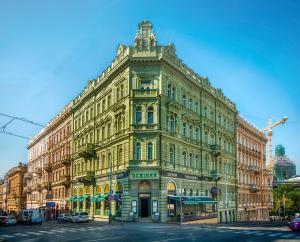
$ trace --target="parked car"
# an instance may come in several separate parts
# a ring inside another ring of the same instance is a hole
[[[58,217],[57,222],[59,223],[70,222],[72,218],[71,214],[67,213],[62,213],[64,214],[60,214]]]
[[[33,212],[30,216],[30,218],[29,223],[32,224],[38,224],[42,225],[42,222],[43,220],[41,212],[40,212],[37,210],[33,210]]]
[[[288,223],[289,228],[293,231],[295,231],[300,230],[300,218],[299,217],[292,220],[289,222]]]
[[[42,213],[37,210],[31,209],[28,209],[20,211],[17,217],[17,222],[21,224],[42,224]]]
[[[71,222],[74,223],[87,222],[88,224],[89,220],[89,217],[87,212],[76,212],[72,214]]]
[[[17,220],[15,216],[13,215],[9,215],[5,216],[0,216],[0,225],[8,226],[11,225],[15,225],[17,224]]]

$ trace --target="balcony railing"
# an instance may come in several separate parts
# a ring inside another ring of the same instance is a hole
[[[248,169],[249,169],[249,171],[253,173],[258,174],[260,170],[258,170],[260,169],[253,165],[250,165]]]
[[[156,89],[136,89],[132,90],[132,97],[136,98],[139,97],[143,97],[147,98],[152,97],[157,97],[158,95],[158,90]]]
[[[87,171],[79,173],[79,174],[75,177],[78,182],[87,183],[92,183],[94,178],[95,172],[93,171]]]
[[[129,162],[129,166],[132,167],[149,167],[158,166],[158,161],[156,160],[130,160]]]
[[[44,168],[45,172],[49,173],[50,172],[52,171],[52,167],[50,163],[48,163],[44,165]]]
[[[84,145],[80,147],[79,147],[78,151],[78,155],[81,157],[82,157],[86,158],[91,157],[93,156],[95,152],[94,148],[94,144],[90,143],[88,143]]]
[[[63,176],[61,180],[63,185],[67,187],[69,187],[71,183],[70,180],[70,175],[63,175]]]
[[[42,169],[40,168],[36,168],[34,172],[39,176],[42,176]]]
[[[62,163],[65,165],[69,165],[71,162],[71,156],[69,155],[64,155],[62,158]]]
[[[32,192],[32,188],[28,186],[25,186],[23,189],[23,193],[31,193]]]
[[[50,189],[51,187],[51,183],[48,181],[43,181],[42,183],[42,187],[45,189]]]
[[[259,191],[259,187],[258,186],[254,184],[250,184],[250,192],[258,192]]]
[[[157,124],[132,124],[131,127],[132,125],[132,129],[139,130],[152,130],[157,129]]]
[[[27,172],[26,174],[25,172],[24,179],[28,179],[28,180],[32,179],[32,173],[31,172]]]

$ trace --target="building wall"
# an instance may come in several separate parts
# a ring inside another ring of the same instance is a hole
[[[45,168],[48,163],[48,132],[47,128],[43,128],[38,135],[33,138],[28,145],[28,171],[25,175],[25,179],[26,183],[25,188],[24,188],[27,195],[27,201],[26,208],[38,208],[45,205],[45,201],[47,192],[47,189],[43,185],[44,178]]]
[[[266,144],[267,140],[263,132],[258,129],[241,117],[238,117],[237,137],[238,151],[238,167],[237,171],[238,175],[238,219],[241,221],[261,221],[269,219],[269,211],[272,207],[272,175],[266,166]]]
[[[178,195],[193,188],[192,195],[201,194],[212,196],[212,188],[217,187],[215,197],[217,204],[219,221],[233,221],[236,217],[237,207],[236,178],[236,109],[234,104],[226,98],[220,89],[216,89],[211,86],[207,78],[201,77],[186,66],[176,56],[176,51],[173,45],[157,46],[155,37],[148,23],[142,23],[133,47],[120,45],[117,51],[117,56],[110,66],[96,80],[91,80],[81,94],[74,100],[72,109],[73,117],[73,138],[71,171],[72,183],[72,197],[89,195],[90,199],[98,194],[104,195],[109,192],[108,186],[109,165],[112,161],[113,182],[112,189],[121,181],[123,189],[122,200],[122,218],[127,219],[132,209],[133,201],[139,201],[141,195],[151,194],[151,202],[158,201],[158,207],[161,214],[161,221],[167,221],[166,208],[168,178],[160,174],[160,171],[186,174],[181,180],[181,190],[177,191]],[[85,196],[81,204],[75,208],[73,203],[72,208],[76,210],[88,210],[93,216],[108,216],[104,209],[95,209],[95,203],[85,200],[89,197]],[[137,179],[134,174],[140,172],[142,177]],[[151,187],[151,191],[141,191],[146,187]],[[170,148],[174,149],[171,154],[175,157],[170,158]],[[188,157],[184,161],[184,154]],[[156,175],[150,178],[149,174]]]
[[[13,211],[17,212],[26,207],[26,197],[23,192],[23,181],[24,175],[27,170],[27,166],[21,163],[16,167],[15,167],[8,171],[6,175],[7,177],[7,192],[7,211]]]
[[[4,200],[4,181],[1,181],[0,184],[0,211],[3,211],[4,209],[4,202],[3,204]]]
[[[55,202],[57,208],[64,209],[69,207],[68,200],[70,196],[70,171],[71,155],[72,123],[72,118],[71,111],[72,103],[71,103],[65,107],[63,111],[58,114],[50,123],[48,128],[49,130],[49,140],[48,153],[49,169],[46,169],[43,176],[44,186],[47,190],[47,194],[46,201]]]

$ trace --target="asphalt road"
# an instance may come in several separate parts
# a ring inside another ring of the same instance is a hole
[[[116,241],[125,242],[166,242],[207,241],[215,242],[222,241],[237,242],[241,241],[246,242],[263,242],[272,241],[276,242],[293,241],[300,241],[300,232],[296,233],[289,231],[287,227],[254,226],[236,225],[182,225],[166,224],[144,223],[127,223],[121,224],[117,223],[110,225],[103,222],[93,222],[82,224],[59,224],[51,222],[40,225],[21,225],[9,227],[0,227],[0,237],[4,238],[8,241],[22,241],[26,242],[49,241],[69,241],[100,242],[107,241],[112,242]]]

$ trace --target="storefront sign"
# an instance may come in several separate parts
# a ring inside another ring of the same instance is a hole
[[[203,176],[197,176],[189,175],[184,173],[176,172],[162,171],[161,174],[161,176],[169,177],[174,178],[178,178],[192,180],[207,180],[210,178]]]
[[[128,172],[122,172],[124,173],[120,173],[112,176],[113,181],[114,180],[126,178],[128,177]],[[96,178],[96,182],[98,183],[102,181],[107,181],[109,178],[109,176],[103,176],[105,177]]]
[[[137,170],[139,171],[131,171],[130,175],[130,179],[158,179],[159,177],[159,172],[155,170],[141,170],[143,171]]]
[[[50,207],[54,208],[55,206],[55,202],[46,202],[46,207]]]

